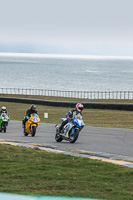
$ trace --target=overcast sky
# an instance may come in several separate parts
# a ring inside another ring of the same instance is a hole
[[[6,51],[24,52],[51,53],[97,55],[133,56],[133,0],[0,0],[0,52]]]

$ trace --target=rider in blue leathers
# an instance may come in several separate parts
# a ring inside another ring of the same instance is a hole
[[[61,127],[60,125],[59,130],[60,134],[63,128],[68,122],[70,119],[74,118],[74,116],[75,116],[80,119],[82,119],[82,115],[83,105],[81,103],[77,103],[75,109],[70,110],[66,115],[66,120],[62,122]]]

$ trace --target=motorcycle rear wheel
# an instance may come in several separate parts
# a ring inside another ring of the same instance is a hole
[[[35,136],[36,132],[36,126],[32,126],[31,135],[33,138]]]
[[[69,141],[70,143],[74,143],[78,138],[79,134],[79,130],[77,129],[76,128],[74,134],[72,134],[72,130],[70,134]]]

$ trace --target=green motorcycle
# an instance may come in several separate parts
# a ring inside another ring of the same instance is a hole
[[[5,133],[9,122],[9,118],[8,114],[4,113],[3,112],[0,116],[0,132],[4,131],[3,132]]]

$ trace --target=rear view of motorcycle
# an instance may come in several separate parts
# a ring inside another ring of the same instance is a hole
[[[9,121],[9,117],[6,113],[2,113],[0,116],[0,132],[4,131],[3,132],[5,133],[6,132]]]
[[[80,132],[83,128],[85,125],[83,121],[84,120],[79,119],[75,117],[73,118],[75,119],[70,120],[63,128],[60,134],[59,129],[60,125],[58,124],[55,126],[56,128],[55,140],[58,142],[61,142],[62,140],[66,140],[70,142],[71,143],[77,142],[76,141],[78,138]],[[63,121],[66,119],[64,118],[60,119]]]

